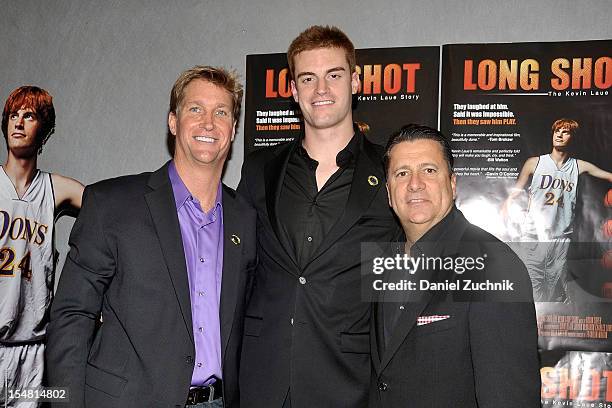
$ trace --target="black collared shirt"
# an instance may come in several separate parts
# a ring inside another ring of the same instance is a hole
[[[302,268],[306,266],[326,235],[343,214],[349,195],[357,158],[361,142],[359,134],[355,133],[347,146],[336,155],[336,162],[339,168],[327,181],[319,192],[316,180],[316,170],[319,163],[310,157],[300,142],[292,153],[289,159],[280,197],[278,212],[279,219],[283,230],[293,249],[298,265]]]
[[[455,222],[461,214],[454,204],[451,210],[441,221],[436,224],[414,243],[410,249],[410,257],[416,257],[423,256],[432,257],[441,256],[445,249],[445,245],[451,241],[458,239],[462,229],[462,223]],[[378,306],[382,308],[384,327],[384,340],[386,345],[390,339],[390,336],[399,319],[401,312],[405,307],[405,302],[384,301]],[[406,238],[403,231],[397,243],[396,251],[401,254],[405,254],[405,242]],[[403,273],[409,273],[403,270],[392,273],[390,277],[392,281],[399,281],[410,276],[399,276]]]

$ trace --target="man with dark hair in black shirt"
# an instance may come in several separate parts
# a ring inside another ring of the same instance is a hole
[[[247,309],[240,378],[241,402],[247,407],[363,407],[367,405],[371,370],[369,349],[370,307],[368,299],[361,299],[360,242],[389,240],[398,227],[388,206],[382,164],[382,148],[369,142],[354,124],[352,117],[352,95],[358,91],[359,77],[355,70],[355,54],[353,45],[343,32],[334,27],[313,26],[302,33],[289,46],[288,59],[293,78],[291,85],[294,100],[298,102],[304,118],[304,133],[292,143],[259,150],[245,160],[238,189],[258,211],[258,263],[254,290]]]
[[[400,221],[404,234],[397,252],[423,263],[403,276],[414,284],[414,290],[382,294],[373,316],[372,354],[375,373],[372,379],[370,408],[406,407],[421,408],[449,406],[467,408],[540,407],[540,380],[538,359],[536,322],[530,282],[525,266],[509,247],[487,232],[469,223],[454,204],[456,189],[452,152],[446,138],[435,129],[418,125],[407,125],[389,138],[385,158],[389,202]],[[388,268],[385,284],[400,282],[389,277],[401,275],[396,269]]]

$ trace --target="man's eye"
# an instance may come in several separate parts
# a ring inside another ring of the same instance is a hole
[[[18,115],[15,113],[13,113],[9,115],[9,119],[14,120],[18,118]]]
[[[436,169],[432,168],[426,168],[424,169],[425,173],[430,174],[434,174],[438,171]]]
[[[335,79],[341,78],[341,74],[336,73],[332,73],[331,75],[330,73],[330,78]]]
[[[217,116],[227,116],[228,114],[228,112],[223,110],[219,110],[216,112]]]
[[[408,175],[408,172],[406,171],[400,171],[396,173],[396,177],[404,177]]]
[[[197,113],[201,112],[201,108],[196,106],[192,106],[194,107],[190,107],[189,110],[190,112]]]
[[[27,112],[29,113],[25,113],[24,116],[25,119],[29,119],[31,120],[36,118],[34,114],[31,112]]]
[[[302,79],[302,83],[307,83],[312,82],[313,78],[311,77],[303,77]]]

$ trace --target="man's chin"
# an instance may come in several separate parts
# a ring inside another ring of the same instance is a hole
[[[416,213],[407,217],[408,222],[411,224],[418,224],[416,225],[426,224],[431,222],[433,218],[431,214],[429,213]]]
[[[11,146],[10,150],[13,156],[18,159],[29,159],[37,156],[38,147],[29,146],[25,147],[19,147]]]

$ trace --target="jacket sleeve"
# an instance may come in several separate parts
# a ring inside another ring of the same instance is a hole
[[[537,348],[537,328],[535,310],[531,295],[531,286],[525,265],[509,250],[497,252],[497,256],[489,256],[491,264],[486,266],[498,271],[505,271],[500,275],[513,276],[518,290],[529,291],[518,294],[514,302],[510,299],[492,300],[471,303],[469,315],[469,331],[472,360],[478,406],[482,408],[521,407],[540,407],[540,383],[539,362]]]
[[[57,408],[85,407],[84,396],[87,361],[101,309],[104,295],[115,273],[116,258],[107,242],[108,238],[104,228],[104,219],[99,213],[101,205],[94,188],[88,186],[84,191],[82,208],[72,230],[69,241],[70,250],[61,274],[57,292],[51,308],[46,354],[48,385],[55,387],[67,387],[70,400],[68,404],[59,404]]]

